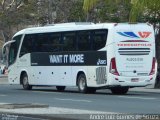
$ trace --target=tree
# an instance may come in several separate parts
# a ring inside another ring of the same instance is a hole
[[[102,0],[104,1],[100,0],[84,0],[83,8],[86,14],[86,21],[107,22],[105,21],[110,22],[121,22],[128,21],[128,19],[130,8],[130,0]],[[93,15],[96,15],[96,19],[97,18],[101,18],[97,20],[92,19],[95,18]]]
[[[85,17],[83,9],[83,0],[73,0],[71,7],[72,6],[70,9],[70,11],[68,15],[68,22],[81,22],[85,21]]]
[[[26,3],[27,4],[28,4],[28,0],[0,0],[0,27],[1,33],[3,37],[4,41],[9,41],[7,40],[11,39],[11,37],[13,32],[11,28],[11,27],[15,25],[18,21],[15,20],[16,17],[16,20],[18,16],[20,17],[18,12],[22,10]]]
[[[134,22],[137,21],[141,21],[143,18],[143,21],[148,22],[152,24],[153,24],[155,30],[156,36],[155,34],[156,38],[156,57],[159,64],[160,62],[160,50],[159,52],[160,46],[160,1],[158,0],[151,0],[153,1],[147,0],[132,0],[132,9],[130,15],[130,21]],[[158,79],[156,81],[155,87],[160,87],[160,83]]]
[[[153,1],[147,0],[131,0],[132,8],[130,14],[130,21],[134,22],[138,20],[138,17],[140,17],[140,15],[148,15],[146,14],[150,13],[150,17],[155,18],[157,18],[160,14],[160,1],[158,0],[151,0]]]
[[[153,24],[156,34],[156,53],[157,53],[156,55],[159,63],[160,61],[160,51],[159,53],[160,45],[160,0],[151,0],[153,1],[147,0],[133,0],[131,1],[132,3],[132,9],[130,15],[130,21],[134,22],[137,21],[142,21],[143,19],[143,22],[148,22],[152,24]]]

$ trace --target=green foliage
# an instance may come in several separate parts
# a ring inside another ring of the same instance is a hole
[[[89,12],[97,3],[98,2],[100,1],[98,0],[84,0],[83,8],[85,12]]]
[[[130,1],[132,2],[132,9],[130,15],[130,21],[133,22],[135,21],[142,22],[140,21],[152,23],[154,27],[155,31],[159,31],[156,33],[156,56],[159,64],[160,62],[160,51],[159,53],[160,46],[159,48],[160,44],[160,0],[134,0]]]
[[[32,2],[34,1],[28,0],[0,0],[0,29],[4,34],[5,40],[10,40],[12,36],[18,28],[21,23],[23,26],[27,24],[28,21],[32,21],[30,14],[31,10],[30,7],[31,9],[30,5],[31,6],[30,2],[34,3]]]
[[[132,8],[130,14],[130,18],[128,19],[132,22],[134,22],[140,19],[137,19],[142,16],[146,17],[149,16],[147,17],[152,17],[152,19],[158,17],[156,16],[160,16],[160,0],[133,0],[131,1],[132,5]]]
[[[127,22],[128,20],[129,12],[131,7],[130,2],[130,0],[105,0],[101,1],[103,0],[98,0],[90,2],[90,0],[84,0],[83,8],[85,13],[86,13],[88,18],[87,19],[88,21],[99,22]]]
[[[0,0],[0,30],[6,31],[6,35],[10,35],[8,33],[13,34],[9,32],[12,30],[14,34],[15,29],[16,30],[21,29],[29,25],[44,25],[48,23],[72,22],[81,22],[85,21],[96,22],[128,22],[129,18],[129,13],[131,9],[130,18],[130,21],[136,21],[145,22],[156,23],[160,22],[160,0],[105,0],[52,0]]]
[[[78,0],[78,1],[73,3],[73,7],[72,5],[68,18],[68,21],[71,22],[80,22],[85,21],[85,17],[84,14],[85,14],[83,10],[83,1],[82,0]]]

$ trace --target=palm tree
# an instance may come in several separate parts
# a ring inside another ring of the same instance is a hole
[[[143,15],[145,14],[149,15],[147,14],[150,14],[150,17],[157,19],[158,15],[160,18],[160,0],[131,0],[132,8],[130,14],[130,16],[129,21],[133,22],[137,21],[139,16],[143,14]]]
[[[91,12],[96,6],[97,4],[101,3],[106,5],[113,6],[111,7],[109,7],[109,11],[112,11],[114,6],[115,7],[116,7],[120,4],[124,3],[125,4],[126,4],[130,3],[130,0],[84,0],[83,5],[83,9],[87,16],[86,20],[87,22],[89,17],[91,13]]]
[[[85,12],[89,12],[97,3],[99,0],[84,0],[83,7],[83,8]]]
[[[152,10],[155,15],[156,15],[160,14],[160,0],[151,0],[153,1],[149,0],[103,0],[108,3],[112,2],[116,2],[118,4],[122,2],[129,3],[133,4],[132,5],[132,8],[130,14],[129,20],[130,22],[134,22],[137,21],[138,16],[143,12],[147,12],[147,10]],[[102,0],[84,0],[83,8],[86,13],[88,14],[90,10],[92,10],[97,3],[101,1]]]
[[[94,9],[94,7],[97,3],[103,1],[101,0],[84,0],[83,8],[85,12],[86,12],[90,11],[93,7]],[[122,2],[126,3],[130,3],[130,0],[103,0],[107,3],[111,3],[116,2],[118,4]],[[114,7],[114,6],[113,5],[113,7]]]
[[[88,21],[90,13],[90,11],[93,7],[94,8],[95,5],[97,4],[98,0],[84,0],[83,7],[83,9],[87,16],[86,17],[86,21]]]

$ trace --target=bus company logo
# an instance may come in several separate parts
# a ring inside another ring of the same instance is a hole
[[[133,32],[116,32],[122,36],[128,37],[131,38],[148,38],[151,34],[151,32],[139,32],[136,34]]]
[[[97,64],[98,65],[106,65],[106,60],[104,60],[98,59]]]

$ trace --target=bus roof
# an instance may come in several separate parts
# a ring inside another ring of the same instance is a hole
[[[111,29],[116,26],[120,24],[121,25],[127,25],[130,23],[96,23],[96,24],[88,22],[75,22],[73,23],[66,23],[54,24],[48,25],[41,27],[37,27],[27,28],[22,30],[18,32],[13,36],[16,36],[22,34],[26,34],[41,33],[52,32],[67,31],[79,30],[92,29],[105,29],[103,28]]]

